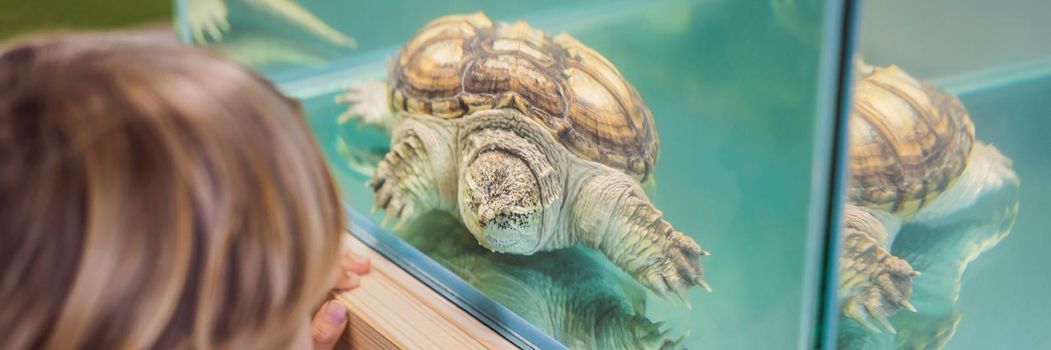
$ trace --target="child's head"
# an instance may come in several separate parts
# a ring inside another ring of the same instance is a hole
[[[29,39],[0,49],[0,311],[0,348],[108,348],[195,347],[288,348],[334,278],[339,237],[344,220],[333,182],[296,103],[284,97],[268,82],[238,65],[201,50],[113,34],[86,34]]]

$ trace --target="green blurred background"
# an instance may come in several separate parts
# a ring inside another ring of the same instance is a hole
[[[38,31],[102,29],[114,29],[150,25],[165,25],[171,22],[173,6],[171,1],[151,0],[0,0],[0,42],[23,34]]]

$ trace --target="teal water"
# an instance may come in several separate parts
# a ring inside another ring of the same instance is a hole
[[[365,6],[351,2],[320,0],[299,1],[316,19],[357,40],[357,48],[334,45],[297,26],[295,18],[240,0],[229,0],[231,29],[216,47],[268,74],[292,95],[302,98],[311,124],[351,206],[368,213],[373,196],[363,185],[369,170],[388,149],[388,138],[377,130],[334,122],[344,108],[333,103],[334,94],[355,83],[384,77],[386,60],[427,21],[443,15],[484,11],[494,20],[523,20],[552,34],[565,30],[610,59],[641,94],[654,114],[662,148],[649,195],[667,219],[714,254],[701,260],[714,293],[690,290],[691,309],[653,297],[596,253],[576,248],[527,256],[495,254],[478,247],[453,216],[430,214],[396,234],[495,300],[571,347],[595,347],[611,340],[641,340],[635,345],[678,344],[691,348],[782,349],[808,344],[812,328],[815,267],[806,265],[822,252],[808,249],[808,234],[815,224],[807,221],[814,198],[827,184],[814,183],[816,130],[826,130],[816,122],[821,0],[723,1],[452,1],[439,3],[423,0],[376,2]],[[1022,184],[982,199],[977,205],[931,225],[906,225],[892,250],[926,272],[914,281],[917,314],[900,314],[892,319],[901,339],[922,340],[929,347],[939,340],[951,349],[1046,348],[1051,341],[1045,319],[1051,308],[1051,274],[1047,273],[1051,200],[1051,107],[1044,100],[1051,92],[1050,64],[1029,75],[1002,69],[977,80],[959,75],[984,67],[1046,59],[1050,48],[1043,41],[1041,1],[1031,0],[1003,15],[989,3],[940,0],[922,4],[896,0],[864,3],[860,46],[870,64],[897,64],[921,78],[934,79],[961,98],[971,112],[979,139],[994,145],[1013,160]],[[906,346],[890,334],[854,333],[858,343],[882,349]],[[859,331],[848,321],[839,325],[847,333]],[[1027,25],[1003,26],[1006,17]],[[383,213],[369,216],[379,222]]]
[[[386,59],[421,26],[437,16],[483,10],[494,20],[527,20],[534,27],[554,34],[564,30],[607,57],[638,90],[655,117],[662,146],[649,196],[667,219],[713,253],[701,261],[714,294],[695,288],[687,294],[692,309],[656,298],[595,253],[577,248],[528,256],[507,256],[481,250],[451,216],[430,215],[397,234],[499,302],[571,347],[596,346],[606,339],[650,339],[639,344],[679,343],[689,348],[751,349],[789,349],[810,342],[814,302],[813,280],[817,267],[807,264],[821,251],[809,250],[811,194],[821,192],[827,184],[814,184],[816,130],[828,129],[816,123],[819,52],[818,30],[788,26],[765,1],[571,1],[496,2],[454,1],[439,5],[423,0],[375,3],[366,7],[335,1],[301,1],[317,17],[358,42],[357,49],[333,46],[290,26],[286,18],[231,0],[231,30],[218,47],[273,76],[289,94],[303,98],[309,120],[350,205],[366,213],[372,205],[372,194],[364,185],[369,170],[388,149],[388,138],[377,130],[335,123],[344,107],[334,104],[333,97],[348,85],[384,76]],[[808,1],[793,14],[814,21],[821,19],[820,1]],[[383,213],[370,215],[379,222]]]
[[[940,87],[958,96],[970,112],[978,139],[993,145],[1013,161],[1013,168],[1022,182],[1019,187],[994,194],[965,211],[946,218],[941,225],[904,227],[903,232],[938,238],[928,247],[941,248],[942,256],[978,251],[960,242],[985,242],[984,252],[975,255],[955,283],[936,283],[940,272],[932,254],[919,254],[907,244],[895,244],[895,253],[911,251],[908,261],[936,267],[935,271],[915,279],[919,299],[926,307],[914,303],[920,311],[917,315],[899,315],[891,320],[900,331],[896,341],[885,336],[871,348],[890,349],[903,346],[901,341],[917,330],[914,339],[947,338],[944,347],[948,349],[1046,349],[1051,343],[1051,334],[1046,319],[1051,310],[1051,299],[1046,298],[1051,286],[1047,252],[1051,244],[1051,216],[1051,137],[1051,108],[1046,101],[1051,94],[1051,48],[1046,39],[1051,32],[1046,16],[1051,3],[1038,0],[1012,1],[1011,6],[985,1],[934,0],[930,1],[886,0],[863,2],[860,15],[859,50],[869,63],[898,65],[918,78],[931,80]],[[938,335],[930,330],[944,326],[949,318],[959,319],[952,333]],[[959,289],[955,300],[946,300],[939,295],[950,284]],[[996,217],[1013,203],[1018,206],[1013,220]],[[996,227],[997,222],[1008,222],[1014,226]],[[996,241],[998,231],[1006,233]],[[840,329],[851,327],[840,323]]]
[[[1013,161],[1014,168],[1021,180],[1018,215],[1010,234],[997,246],[974,261],[964,275],[959,301],[962,318],[955,337],[947,346],[952,349],[1031,349],[1046,348],[1051,342],[1051,335],[1047,326],[1047,316],[1051,310],[1051,299],[1047,298],[1051,285],[1048,250],[1051,245],[1051,166],[1051,107],[1046,98],[1051,95],[1051,74],[961,93],[960,98],[967,106],[974,120],[977,137],[994,144]]]
[[[687,294],[693,310],[645,294],[646,317],[669,328],[669,340],[684,336],[682,344],[690,348],[754,349],[795,347],[803,341],[804,317],[810,307],[805,299],[806,249],[815,123],[817,49],[775,23],[766,5],[713,2],[664,2],[650,5],[608,5],[604,8],[574,7],[581,17],[554,10],[533,11],[517,8],[485,9],[495,19],[533,18],[532,25],[550,32],[566,30],[610,59],[642,95],[655,116],[662,147],[650,196],[671,222],[714,254],[702,260],[713,294],[694,288]],[[338,127],[334,120],[343,108],[332,103],[333,92],[305,100],[311,121],[352,206],[366,210],[372,205],[371,193],[362,185],[367,177],[349,165],[348,156],[367,163],[377,161],[388,141],[379,132],[351,125]],[[441,251],[430,251],[421,243],[464,234],[460,225],[437,224],[398,233],[499,301],[499,287],[474,280]],[[475,11],[467,5],[456,11],[423,6],[423,12],[433,14],[397,17],[399,32],[378,34],[386,45],[407,40],[417,28],[439,13]],[[382,76],[382,63],[352,62],[366,68],[344,67],[361,75],[343,78],[351,81]],[[587,275],[591,280],[616,281],[625,277],[609,264],[599,259],[604,275]],[[529,270],[553,276],[579,274],[576,264],[564,264],[562,269]],[[564,259],[563,255],[540,254],[517,260],[519,269],[541,259]],[[537,325],[544,322],[541,316],[530,315],[525,305],[506,305]],[[506,263],[506,257],[491,257],[473,262],[488,264]],[[597,303],[580,303],[573,312],[583,315]],[[639,287],[615,285],[625,289],[612,294],[632,295]],[[336,149],[340,137],[348,143],[349,153]],[[369,36],[358,36],[362,50],[371,45]],[[317,80],[315,84],[298,84],[306,89],[333,82]],[[562,335],[560,340],[571,345],[571,335]],[[497,254],[471,251],[481,256]],[[577,259],[593,259],[582,253]]]
[[[1051,339],[1044,321],[1051,304],[1046,296],[1051,284],[1051,274],[1047,274],[1047,249],[1051,244],[1047,229],[1051,190],[1051,164],[1047,157],[1051,145],[1044,133],[1051,131],[1051,110],[1041,100],[1051,92],[1051,75],[1040,74],[1019,79],[1001,79],[1002,75],[984,75],[991,84],[966,79],[952,79],[941,87],[958,94],[971,113],[978,139],[993,145],[1013,161],[1013,169],[1021,180],[1020,185],[1010,185],[982,197],[973,205],[933,222],[905,224],[895,240],[891,252],[907,261],[924,274],[913,279],[911,300],[919,312],[900,312],[890,319],[898,334],[873,333],[860,328],[853,321],[840,319],[840,343],[854,349],[936,348],[961,349],[1044,349]]]

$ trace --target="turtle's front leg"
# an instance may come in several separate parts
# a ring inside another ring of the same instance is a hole
[[[338,117],[338,123],[342,124],[359,119],[362,124],[382,129],[388,134],[392,133],[397,124],[398,120],[392,110],[389,101],[389,91],[386,83],[381,81],[371,81],[357,84],[350,87],[345,93],[335,96],[335,103],[344,104],[348,106],[347,110]]]
[[[366,184],[374,191],[374,209],[383,209],[386,213],[384,224],[392,217],[397,220],[396,228],[433,209],[447,209],[451,206],[452,190],[448,184],[451,172],[450,152],[447,140],[447,130],[439,126],[427,125],[414,120],[407,120],[395,130],[391,149],[377,167],[372,177]]]
[[[663,298],[672,292],[685,302],[684,291],[697,284],[710,292],[710,288],[703,279],[703,272],[698,259],[709,254],[691,238],[673,228],[671,224],[664,220],[660,211],[655,208],[639,185],[627,175],[605,167],[593,167],[577,178],[578,183],[570,217],[569,229],[578,241],[601,251],[615,264],[627,272],[643,285]]]
[[[916,310],[908,301],[912,291],[912,277],[919,275],[906,261],[890,254],[887,227],[870,213],[859,207],[847,204],[844,213],[845,226],[842,232],[842,246],[839,259],[840,265],[839,293],[841,300],[841,309],[844,316],[854,320],[864,327],[874,332],[881,331],[869,321],[873,318],[890,333],[897,332],[887,319],[902,308],[915,312]]]

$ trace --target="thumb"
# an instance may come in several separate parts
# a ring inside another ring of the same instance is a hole
[[[337,302],[329,300],[319,310],[311,323],[311,332],[315,350],[332,350],[346,328],[347,322],[347,311],[342,305]]]

